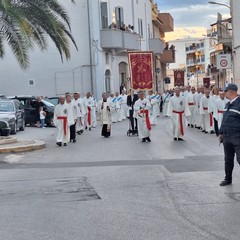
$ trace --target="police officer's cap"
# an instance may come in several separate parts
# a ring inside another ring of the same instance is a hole
[[[236,84],[231,83],[229,84],[225,87],[224,92],[227,92],[229,90],[236,92],[238,91],[238,88]]]

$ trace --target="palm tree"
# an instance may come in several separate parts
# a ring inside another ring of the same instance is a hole
[[[76,44],[71,34],[70,19],[64,8],[60,5],[58,0],[0,0],[0,58],[3,58],[5,53],[5,42],[9,45],[22,68],[25,69],[29,66],[29,50],[36,45],[42,50],[47,50],[47,38],[49,37],[54,43],[59,52],[62,62],[64,55],[67,60],[69,60],[71,56],[69,48],[70,42],[74,44],[77,50]]]

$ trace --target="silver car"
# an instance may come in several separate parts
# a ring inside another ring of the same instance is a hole
[[[2,99],[0,99],[0,120],[7,121],[11,130],[11,134],[16,134],[17,130],[24,131],[25,129],[25,114],[23,106],[18,100]]]

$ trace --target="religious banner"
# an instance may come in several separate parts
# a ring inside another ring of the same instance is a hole
[[[153,59],[153,52],[129,52],[128,55],[130,70],[131,83],[132,89],[137,90],[149,90],[153,88],[153,66],[154,68]]]
[[[209,88],[210,86],[210,78],[203,78],[203,83],[204,87]]]
[[[174,70],[174,86],[179,86],[177,87],[184,86],[184,82],[185,70],[181,69],[178,69]]]

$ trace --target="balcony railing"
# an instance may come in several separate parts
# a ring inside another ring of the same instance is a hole
[[[151,38],[153,39],[149,39],[149,50],[154,52],[156,54],[162,54],[165,46],[165,43],[159,38]]]
[[[138,50],[140,45],[139,43],[140,39],[140,35],[138,34],[125,31],[123,31],[116,29],[105,29],[100,31],[100,39],[101,43],[100,44],[102,48],[107,49],[115,49],[134,50]]]
[[[170,49],[168,50],[163,50],[163,54],[161,55],[160,60],[162,63],[175,63],[175,51]]]

